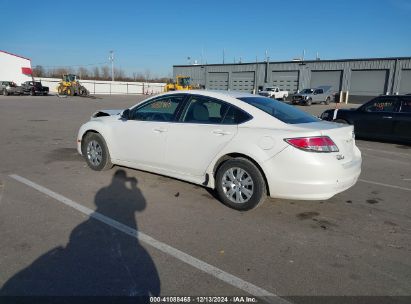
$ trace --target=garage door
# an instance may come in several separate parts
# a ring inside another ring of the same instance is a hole
[[[353,70],[351,76],[350,93],[351,95],[372,96],[377,96],[386,93],[387,89],[387,84],[388,70]]]
[[[207,89],[212,90],[228,90],[228,72],[211,72],[207,74]]]
[[[342,71],[311,71],[311,80],[310,84],[311,88],[313,88],[321,86],[331,86],[333,91],[337,92],[341,91],[342,75]]]
[[[273,87],[278,87],[282,90],[285,90],[290,92],[291,93],[296,93],[298,89],[298,85],[299,75],[298,71],[272,71],[271,79]]]
[[[410,94],[411,92],[411,70],[407,70],[403,69],[405,70],[401,70],[401,78],[399,92],[401,94]]]
[[[254,72],[233,72],[232,75],[232,85],[231,89],[235,91],[242,91],[253,92],[254,88]]]

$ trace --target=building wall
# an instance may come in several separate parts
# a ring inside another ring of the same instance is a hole
[[[166,84],[164,83],[157,83],[135,82],[108,81],[94,80],[79,80],[82,85],[92,94],[106,94],[113,95],[118,94],[123,95],[142,94],[146,94],[148,95],[162,93]],[[36,77],[35,80],[37,81],[41,81],[43,86],[49,87],[50,93],[57,93],[57,88],[61,80],[57,78],[46,78]]]
[[[383,94],[390,94],[409,93],[410,83],[411,57],[406,58],[386,58],[364,59],[333,60],[286,62],[263,62],[236,64],[186,65],[173,67],[173,76],[180,75],[190,76],[193,82],[208,89],[213,82],[210,78],[218,73],[228,73],[228,90],[234,89],[233,82],[233,73],[244,72],[254,72],[254,87],[252,93],[263,87],[283,84],[285,88],[297,88],[297,92],[314,84],[318,84],[321,79],[329,79],[336,92],[348,92],[349,101],[361,103],[375,96]],[[294,86],[290,83],[299,83]],[[288,82],[285,77],[289,77]]]
[[[22,73],[22,67],[31,68],[31,63],[30,59],[23,58],[16,55],[14,55],[1,51],[0,52],[0,81],[12,81],[19,85],[24,82],[32,79],[30,75],[26,75]]]

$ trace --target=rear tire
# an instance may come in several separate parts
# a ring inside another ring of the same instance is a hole
[[[331,101],[330,97],[327,97],[325,101],[325,104],[328,105],[330,104],[330,99]]]
[[[112,165],[108,149],[106,143],[104,139],[100,134],[96,133],[87,133],[83,139],[82,144],[82,153],[89,167],[93,170],[98,171],[102,171],[110,169],[114,165]]]
[[[250,161],[244,158],[235,158],[226,161],[220,166],[216,174],[216,183],[215,188],[221,202],[230,207],[236,210],[243,211],[249,210],[255,208],[264,202],[267,195],[266,184],[262,174],[258,168]]]

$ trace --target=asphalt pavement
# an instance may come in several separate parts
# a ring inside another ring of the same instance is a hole
[[[325,201],[304,201],[269,199],[257,209],[247,212],[238,212],[224,206],[205,188],[175,179],[117,166],[105,172],[92,172],[76,150],[76,137],[78,129],[96,110],[128,107],[142,100],[145,96],[99,96],[95,98],[59,97],[0,96],[0,295],[143,295],[182,296],[255,295],[275,303],[301,303],[305,301],[301,296],[403,296],[389,301],[406,303],[411,295],[411,145],[356,140],[363,156],[363,170],[357,185]],[[298,107],[316,115],[335,104]]]

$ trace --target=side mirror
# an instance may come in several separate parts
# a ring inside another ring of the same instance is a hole
[[[130,118],[130,109],[126,109],[122,111],[121,116],[122,119],[129,120]]]

